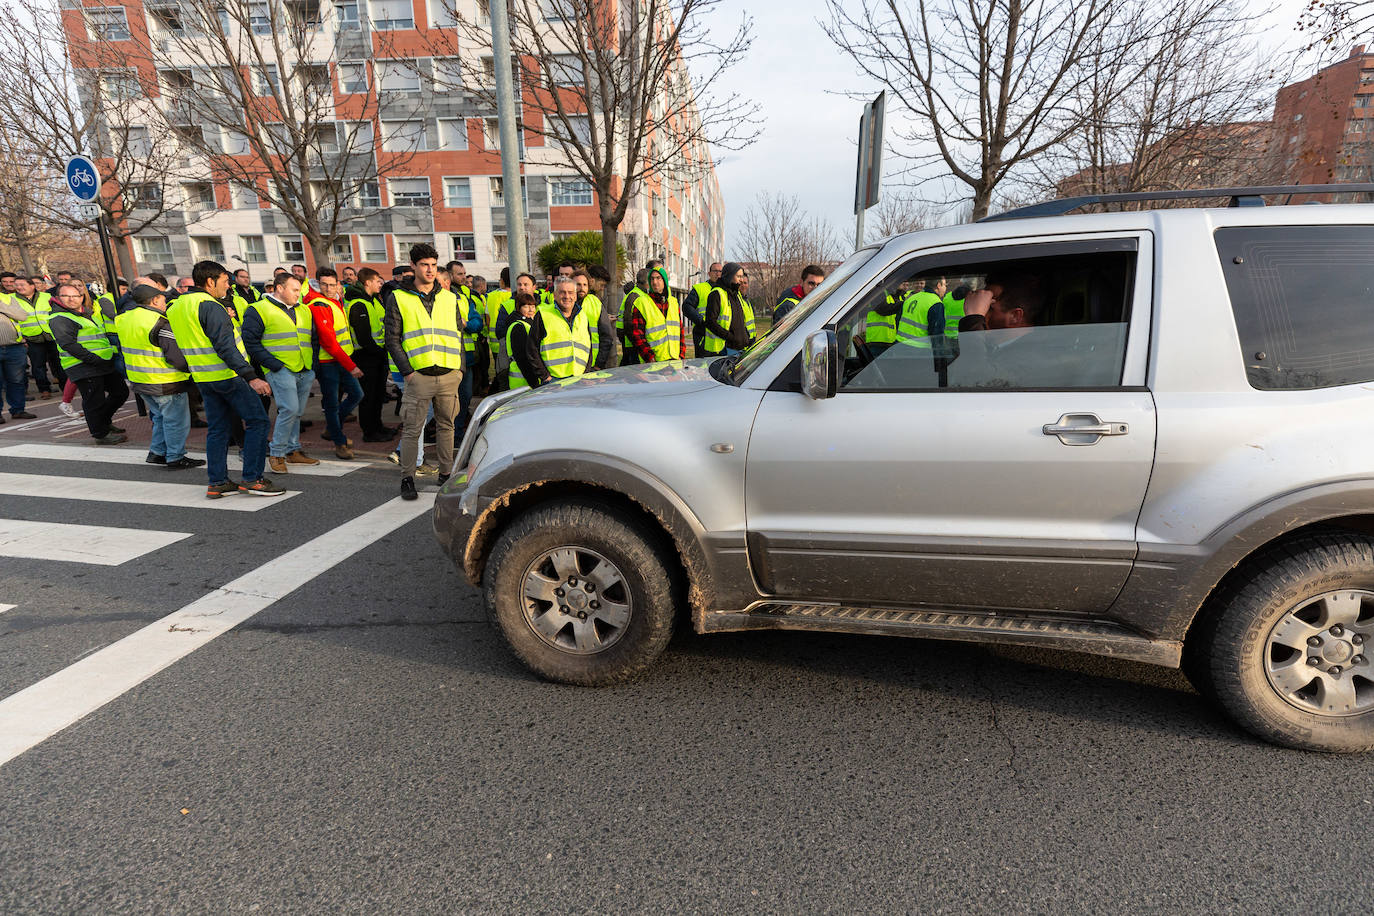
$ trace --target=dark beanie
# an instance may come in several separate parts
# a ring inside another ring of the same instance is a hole
[[[140,305],[149,305],[156,297],[165,295],[165,292],[149,284],[139,284],[132,289],[129,293],[134,302]]]
[[[734,290],[738,285],[737,276],[743,269],[742,265],[736,262],[728,262],[723,267],[718,282],[720,286],[727,287]]]

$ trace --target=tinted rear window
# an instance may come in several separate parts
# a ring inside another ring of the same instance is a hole
[[[1374,381],[1374,226],[1306,226],[1302,227],[1244,227],[1217,230],[1215,237],[1242,346],[1249,384],[1260,390],[1316,389]]]

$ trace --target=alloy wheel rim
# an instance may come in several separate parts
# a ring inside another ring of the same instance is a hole
[[[545,552],[528,565],[523,577],[522,600],[525,621],[535,635],[547,644],[563,652],[576,655],[592,655],[606,650],[623,638],[632,616],[632,599],[624,576],[615,564],[597,551],[582,547],[562,546]]]
[[[1265,649],[1265,670],[1271,687],[1289,704],[1307,713],[1331,717],[1349,717],[1374,710],[1374,664],[1367,655],[1374,639],[1374,591],[1347,589],[1327,592],[1305,600],[1283,615],[1268,634]]]

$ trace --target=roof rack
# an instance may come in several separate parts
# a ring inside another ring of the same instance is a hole
[[[1220,198],[1230,197],[1229,207],[1265,206],[1263,196],[1286,195],[1289,199],[1298,194],[1369,193],[1374,194],[1374,183],[1335,184],[1244,187],[1103,194],[1063,198],[1017,208],[985,217],[980,222],[1064,215],[1082,207],[1094,204],[1151,201]]]

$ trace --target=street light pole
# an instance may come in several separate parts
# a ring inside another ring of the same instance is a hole
[[[507,233],[508,263],[512,284],[519,273],[528,272],[523,199],[521,189],[517,113],[511,65],[512,51],[507,0],[494,0],[490,5],[493,57],[496,87],[504,205]]]

